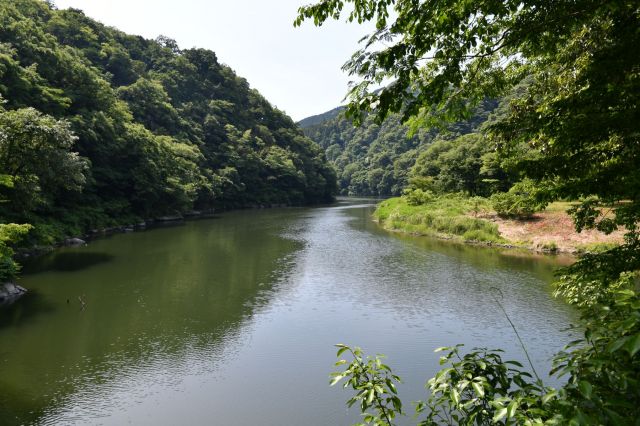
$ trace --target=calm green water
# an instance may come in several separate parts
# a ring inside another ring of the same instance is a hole
[[[63,249],[28,266],[21,284],[33,291],[17,305],[0,312],[0,424],[297,425],[344,425],[359,419],[356,411],[344,407],[349,392],[327,386],[335,357],[334,343],[358,344],[368,351],[388,354],[388,361],[405,380],[399,392],[407,402],[424,397],[424,383],[439,367],[433,348],[454,343],[505,348],[509,358],[524,359],[511,328],[492,300],[492,286],[503,291],[504,304],[526,342],[539,371],[548,371],[550,356],[572,337],[562,331],[575,316],[567,306],[552,298],[549,284],[556,261],[420,238],[403,237],[384,232],[370,221],[371,201],[343,200],[338,205],[324,208],[232,212],[213,219],[191,222],[185,225],[111,237],[78,249]],[[87,302],[84,311],[78,297]]]

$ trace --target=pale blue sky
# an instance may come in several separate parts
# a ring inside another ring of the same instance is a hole
[[[300,28],[293,28],[292,22],[300,5],[311,3],[311,0],[84,0],[54,0],[59,9],[70,7],[82,9],[90,17],[128,33],[154,38],[161,34],[175,39],[182,48],[201,47],[215,51],[220,62],[227,64],[256,88],[273,104],[297,120],[329,110],[340,104],[347,90],[347,84],[350,78],[339,69],[356,48],[358,40],[368,32],[367,28],[343,22],[329,22],[318,29],[308,21]]]

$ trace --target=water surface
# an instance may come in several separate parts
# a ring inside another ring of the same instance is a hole
[[[297,425],[346,425],[358,420],[358,412],[344,407],[350,393],[327,385],[335,357],[334,343],[357,344],[369,352],[386,354],[396,373],[406,380],[399,391],[406,402],[426,397],[423,383],[439,369],[435,347],[457,344],[504,348],[508,359],[525,359],[512,330],[495,302],[496,294],[503,294],[502,303],[525,341],[538,371],[548,372],[551,356],[571,338],[564,329],[575,318],[571,309],[551,296],[552,273],[557,260],[427,239],[389,234],[370,221],[371,200],[343,200],[336,206],[224,213],[219,218],[190,222],[186,225],[115,236],[91,242],[87,247],[63,249],[29,264],[20,284],[32,290],[30,295],[11,308],[0,311],[0,424]]]

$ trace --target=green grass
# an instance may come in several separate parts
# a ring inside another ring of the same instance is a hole
[[[415,206],[409,205],[403,197],[391,198],[380,203],[374,213],[374,218],[386,229],[414,234],[453,237],[471,241],[502,243],[506,242],[500,235],[496,225],[488,221],[470,216],[476,211],[488,210],[489,206],[487,200],[476,198],[469,198],[455,194],[451,194],[438,197],[427,203]]]
[[[546,212],[556,212],[565,213],[568,209],[577,205],[577,202],[573,201],[556,201],[547,205],[545,209]]]
[[[576,247],[578,254],[589,253],[601,253],[612,249],[619,246],[619,243],[611,242],[599,242],[597,243],[592,243],[582,244]]]

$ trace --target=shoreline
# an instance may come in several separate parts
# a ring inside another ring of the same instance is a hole
[[[287,208],[304,207],[304,204],[296,204],[277,203],[273,204],[253,204],[241,207],[229,208],[213,208],[205,210],[195,210],[169,215],[164,215],[153,218],[148,218],[136,223],[129,223],[100,228],[94,228],[77,235],[67,236],[60,240],[48,245],[36,245],[29,247],[21,247],[15,248],[14,260],[22,261],[43,255],[63,247],[83,246],[94,240],[118,234],[144,231],[169,226],[177,226],[189,221],[201,220],[219,217],[220,213],[248,210],[260,210],[280,208]],[[332,203],[317,203],[308,206],[320,206]]]
[[[400,196],[378,204],[372,215],[372,220],[387,231],[416,236],[424,236],[478,246],[512,249],[517,249],[537,254],[579,256],[583,254],[600,252],[621,244],[625,230],[619,230],[609,235],[593,230],[585,230],[580,233],[576,232],[571,217],[566,213],[567,203],[559,202],[553,203],[545,211],[537,213],[526,219],[513,219],[500,217],[486,209],[471,214],[467,199],[458,197],[445,198],[428,204],[410,205]]]
[[[211,209],[200,211],[195,210],[173,215],[167,215],[150,218],[134,224],[129,223],[102,228],[96,228],[79,235],[67,237],[50,245],[36,245],[29,247],[21,247],[15,249],[14,259],[21,263],[53,252],[60,248],[85,246],[92,241],[120,234],[146,231],[169,226],[179,226],[189,221],[202,220],[216,218],[222,213],[246,210],[262,210],[280,208],[289,208],[304,207],[304,205],[284,204],[259,204],[227,209]],[[11,294],[15,297],[0,299],[0,309],[13,304],[29,293],[30,290],[16,284],[18,277],[11,281],[0,283],[0,290],[12,287],[20,291]],[[332,203],[319,203],[318,206],[326,205]]]
[[[377,219],[371,219],[383,229],[388,232],[417,237],[433,238],[439,240],[453,242],[466,245],[514,250],[520,250],[537,254],[542,254],[551,256],[562,255],[575,257],[581,253],[574,251],[554,250],[547,248],[521,245],[514,243],[504,243],[489,241],[471,240],[465,239],[459,235],[434,232],[433,233],[413,232],[387,227]]]

